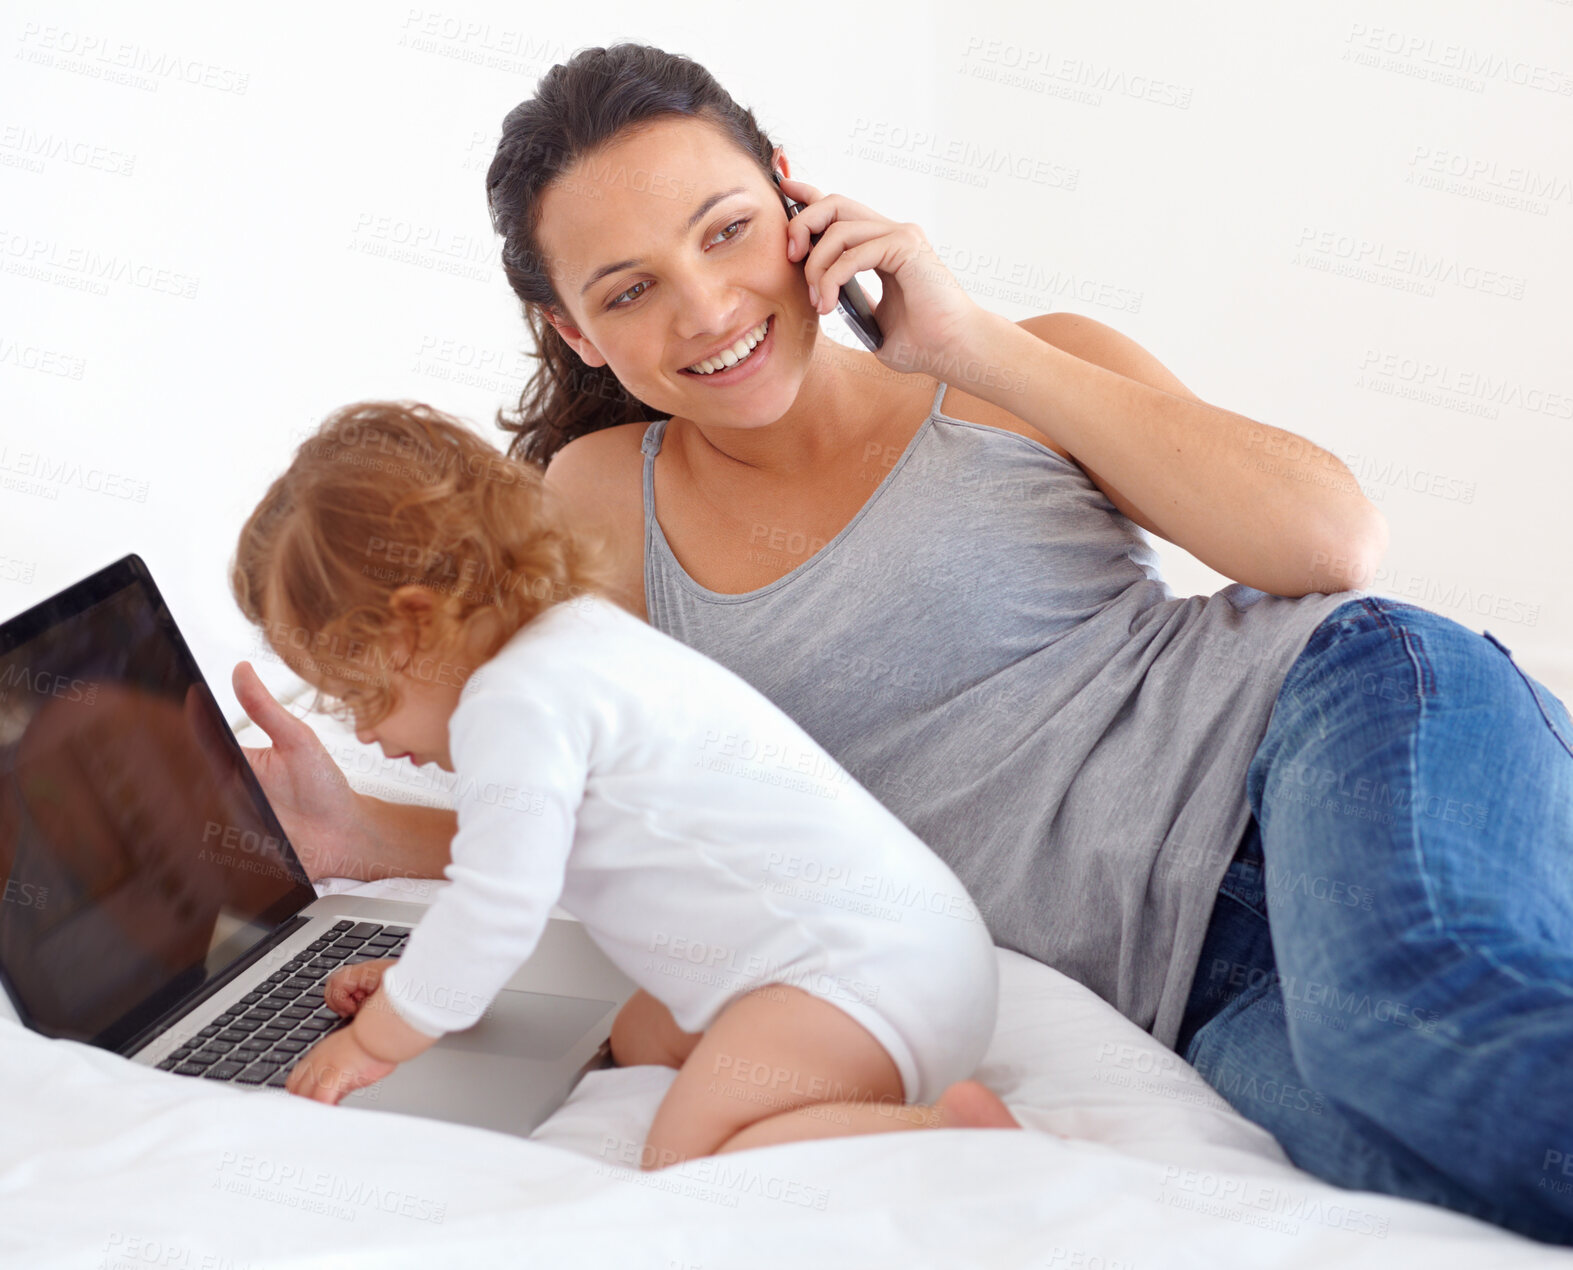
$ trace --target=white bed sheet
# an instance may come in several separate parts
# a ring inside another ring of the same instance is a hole
[[[1189,1066],[1081,985],[1032,960],[1001,949],[1001,1020],[978,1077],[1000,1093],[1027,1131],[900,1132],[786,1145],[706,1159],[646,1175],[632,1161],[673,1072],[649,1067],[593,1072],[530,1140],[374,1110],[331,1108],[272,1091],[243,1091],[148,1069],[85,1045],[49,1040],[0,1021],[0,1258],[6,1266],[78,1268],[410,1267],[453,1266],[725,1267],[1028,1266],[1051,1270],[1152,1270],[1157,1267],[1513,1267],[1573,1265],[1573,1250],[1549,1248],[1462,1215],[1415,1202],[1329,1187],[1290,1165],[1271,1137],[1233,1111]],[[426,900],[442,882],[395,878],[366,885],[333,881],[318,889]]]

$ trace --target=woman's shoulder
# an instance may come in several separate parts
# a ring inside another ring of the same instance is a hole
[[[643,606],[643,437],[650,424],[643,421],[607,427],[572,440],[555,454],[545,470],[544,484],[554,491],[575,527],[605,540],[620,568],[619,597],[629,604]]]
[[[545,482],[569,495],[590,492],[601,493],[609,486],[625,484],[626,473],[630,466],[636,469],[642,467],[642,441],[652,422],[646,421],[609,426],[583,435],[568,442],[553,455],[545,470]]]

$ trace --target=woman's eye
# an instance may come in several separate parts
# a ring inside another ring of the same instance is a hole
[[[647,287],[648,283],[640,282],[612,299],[606,306],[608,310],[627,306],[622,303],[625,297],[632,295],[637,299],[638,288]],[[724,226],[717,232],[717,236],[724,234],[735,227],[739,228],[739,233],[731,234],[722,241],[729,242],[737,238],[741,231],[741,227],[746,226],[752,218],[740,218]]]

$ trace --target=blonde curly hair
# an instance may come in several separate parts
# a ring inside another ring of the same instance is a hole
[[[462,422],[422,403],[366,400],[337,409],[300,446],[288,469],[274,481],[242,529],[230,570],[230,587],[242,611],[287,665],[318,690],[312,707],[372,726],[398,704],[389,672],[423,674],[418,654],[446,655],[460,649],[482,613],[498,618],[482,662],[523,626],[554,605],[590,594],[605,595],[615,575],[605,545],[576,535],[538,467],[508,458]],[[476,666],[443,663],[460,684]]]

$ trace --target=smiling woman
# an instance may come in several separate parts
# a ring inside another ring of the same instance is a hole
[[[1534,1186],[1535,1143],[1573,1139],[1573,1079],[1553,1057],[1573,1044],[1566,947],[1573,946],[1573,720],[1500,646],[1436,615],[1361,591],[1384,531],[1338,461],[1297,437],[1296,461],[1269,462],[1285,434],[1200,400],[1119,332],[1056,314],[1022,325],[978,308],[936,258],[921,229],[791,178],[787,155],[700,65],[656,48],[588,48],[545,74],[536,95],[509,113],[486,182],[507,276],[535,336],[541,368],[501,423],[515,456],[543,465],[581,532],[608,545],[623,606],[760,689],[941,857],[965,884],[996,942],[1064,971],[1196,1064],[1241,1113],[1270,1129],[1301,1166],[1337,1184],[1421,1198],[1560,1242],[1573,1242],[1573,1195]],[[440,873],[448,845],[437,820],[359,795],[330,827],[355,822],[367,866],[387,851]],[[821,339],[818,319],[839,286],[866,269],[882,279],[877,355]],[[1341,999],[1423,1003],[1430,1030],[1286,1009],[1278,976],[1332,985]],[[1236,580],[1211,596],[1175,597],[1134,513]],[[1313,1090],[1327,1114],[1286,1116],[1241,1089]],[[1508,804],[1487,823],[1446,818],[1452,805]],[[1380,789],[1404,814],[1369,815],[1359,792]],[[1337,906],[1324,899],[1339,881],[1373,903]],[[1265,857],[1273,919],[1251,878]],[[789,221],[772,179],[803,209]],[[1404,692],[1362,693],[1365,682],[1403,684]],[[290,834],[329,830],[304,816]]]

